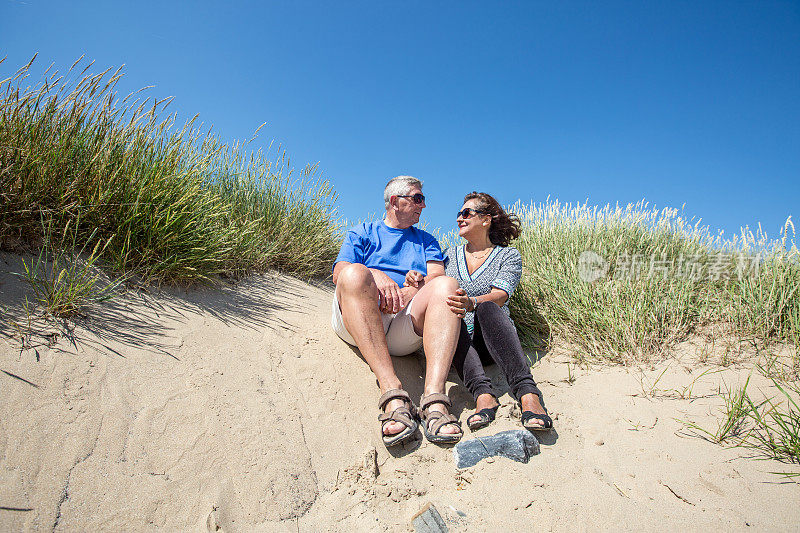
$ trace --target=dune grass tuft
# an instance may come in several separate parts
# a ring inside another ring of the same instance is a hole
[[[800,386],[797,381],[791,381],[773,376],[764,366],[756,365],[756,371],[771,381],[772,396],[765,396],[763,390],[755,394],[751,391],[752,385],[749,377],[741,387],[729,388],[720,393],[724,403],[721,417],[716,429],[706,429],[694,422],[683,421],[693,435],[724,446],[745,448],[754,451],[758,458],[772,459],[787,463],[800,464]],[[797,478],[800,473],[775,472],[790,478]]]
[[[514,206],[524,225],[523,236],[515,243],[523,255],[523,277],[512,302],[513,316],[523,336],[530,341],[540,339],[543,329],[576,347],[579,358],[600,358],[617,362],[632,362],[663,354],[694,331],[709,324],[724,324],[730,334],[755,343],[785,342],[797,345],[800,328],[800,255],[793,239],[793,227],[788,219],[780,241],[769,241],[760,229],[756,234],[745,230],[730,241],[710,234],[707,228],[687,220],[675,209],[655,209],[642,202],[624,207],[571,205],[548,200],[544,205]]]
[[[79,219],[70,229],[70,221],[59,236],[53,233],[52,221],[42,221],[43,242],[36,259],[29,262],[23,258],[22,263],[24,273],[19,274],[32,288],[36,303],[43,307],[45,312],[57,318],[68,318],[81,314],[87,305],[112,299],[123,279],[106,280],[103,275],[96,267],[97,260],[110,243],[97,241],[93,248],[87,251],[87,244],[78,243],[75,229],[79,224]],[[94,241],[94,235],[90,235],[89,241]]]
[[[273,268],[305,278],[327,274],[337,251],[340,228],[334,214],[335,193],[313,165],[305,167],[296,179],[284,154],[269,160],[261,151],[248,151],[249,143],[228,144],[195,124],[197,117],[176,128],[176,115],[164,115],[170,99],[143,98],[140,91],[120,99],[115,89],[122,75],[121,69],[91,75],[92,62],[82,68],[80,59],[63,75],[47,72],[40,83],[25,87],[34,60],[0,83],[0,247],[12,249],[41,239],[40,218],[51,220],[56,233],[71,225],[79,240],[91,248],[103,243],[98,251],[105,266],[153,282],[199,282]]]

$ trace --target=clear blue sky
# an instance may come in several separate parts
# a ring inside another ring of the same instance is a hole
[[[431,227],[451,228],[463,194],[474,189],[490,192],[505,204],[543,200],[549,195],[562,201],[623,204],[644,198],[660,207],[686,205],[686,213],[729,235],[742,225],[760,223],[774,238],[788,215],[800,217],[800,2],[743,2],[486,2],[461,1],[265,2],[83,2],[0,0],[0,56],[7,55],[0,77],[5,77],[39,51],[39,72],[53,61],[64,70],[81,54],[96,60],[97,70],[127,64],[123,92],[155,84],[150,96],[176,96],[172,110],[187,118],[196,113],[227,140],[246,139],[264,121],[259,141],[265,147],[272,139],[286,149],[296,167],[315,162],[340,194],[340,213],[351,220],[382,210],[382,186],[395,174],[411,174],[423,179],[429,199],[425,217]]]

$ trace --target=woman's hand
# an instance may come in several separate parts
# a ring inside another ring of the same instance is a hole
[[[474,311],[474,300],[468,297],[463,289],[459,288],[453,295],[448,296],[447,300],[447,304],[452,312],[462,319],[467,311]]]
[[[410,287],[419,288],[424,281],[424,276],[420,271],[410,270],[406,275],[405,279],[404,286]]]

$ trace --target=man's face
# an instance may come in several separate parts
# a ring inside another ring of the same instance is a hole
[[[409,189],[405,196],[410,197],[395,197],[397,208],[396,214],[398,219],[404,226],[409,227],[419,222],[420,217],[422,210],[426,205],[424,201],[418,204],[415,203],[413,197],[416,194],[422,194],[422,190],[418,187],[414,186]]]

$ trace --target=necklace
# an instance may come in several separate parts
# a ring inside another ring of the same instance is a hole
[[[465,245],[465,251],[469,254],[475,259],[482,259],[488,255],[494,249],[494,245],[488,249],[481,255],[479,255],[475,253],[467,251]]]

